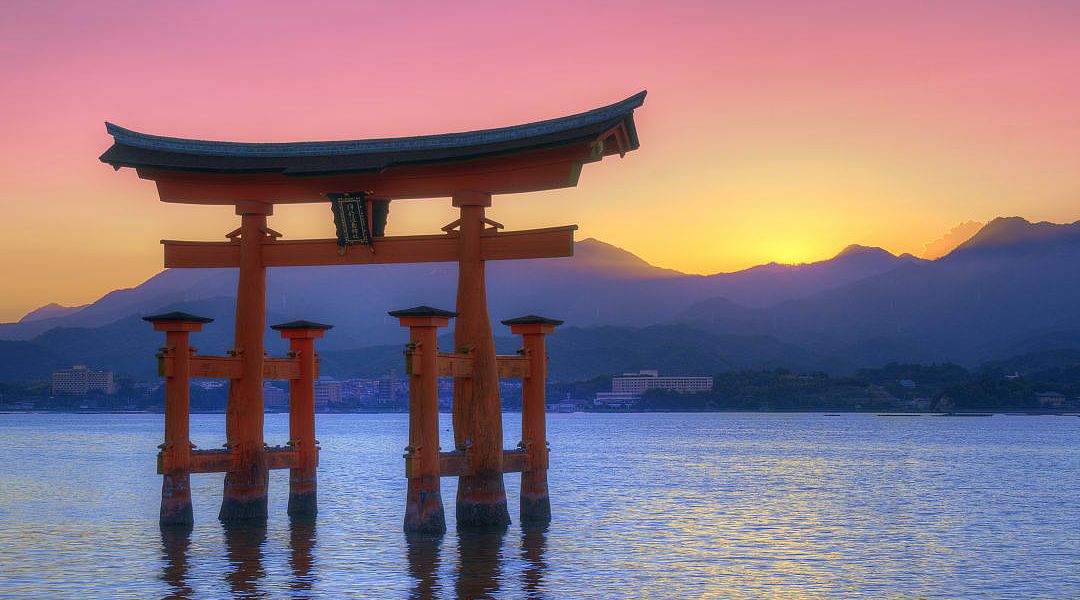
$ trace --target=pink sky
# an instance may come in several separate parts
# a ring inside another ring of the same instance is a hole
[[[0,114],[0,281],[0,320],[10,320],[45,302],[85,303],[116,287],[136,285],[161,269],[160,238],[218,239],[236,224],[227,208],[162,205],[151,185],[96,161],[109,142],[103,120],[155,134],[256,141],[357,138],[442,132],[505,125],[581,111],[648,89],[651,95],[637,117],[643,147],[634,154],[587,168],[577,189],[497,200],[491,216],[513,228],[578,223],[581,235],[615,243],[658,265],[702,273],[731,270],[770,260],[793,262],[823,259],[854,242],[913,252],[961,222],[1009,215],[1060,221],[1080,219],[1080,2],[725,2],[409,3],[377,2],[235,3],[189,2],[7,3],[0,24],[0,72],[5,83]],[[394,208],[390,233],[430,232],[451,219],[448,202],[432,200]],[[329,236],[331,225],[325,206],[280,209],[271,226],[291,237]]]

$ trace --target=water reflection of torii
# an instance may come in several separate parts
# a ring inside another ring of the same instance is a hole
[[[502,565],[506,562],[502,557],[506,533],[501,531],[489,531],[481,532],[465,531],[459,533],[458,540],[457,570],[454,582],[454,595],[459,598],[485,598],[497,595],[501,581],[505,579],[501,572]],[[411,534],[406,536],[408,569],[414,583],[409,598],[432,598],[440,588],[437,575],[440,564],[440,553],[443,541],[441,536]],[[546,570],[544,558],[546,547],[547,525],[524,525],[521,532],[520,554],[526,568],[522,574],[522,591],[525,598],[543,597],[543,576]]]
[[[230,569],[225,576],[231,597],[260,597],[259,583],[266,575],[263,547],[267,539],[267,527],[265,522],[254,520],[224,523],[223,532],[227,563]],[[315,579],[313,549],[315,542],[315,520],[303,517],[294,517],[289,520],[289,545],[288,562],[290,569],[288,587],[292,594],[299,597],[307,597],[313,589]],[[188,579],[192,529],[182,527],[166,527],[161,529],[162,543],[162,581],[171,588],[166,598],[190,598],[195,596],[195,590]]]
[[[505,322],[526,341],[523,356],[497,357],[486,303],[485,260],[571,256],[575,226],[510,232],[484,215],[493,195],[575,187],[583,165],[639,147],[632,113],[645,101],[644,91],[621,102],[573,116],[498,129],[408,138],[268,144],[203,141],[146,135],[107,124],[115,143],[100,159],[116,168],[134,167],[141,178],[155,181],[162,202],[234,206],[242,221],[226,242],[164,242],[166,268],[239,267],[234,348],[228,357],[195,356],[187,338],[209,320],[180,312],[146,317],[168,336],[159,367],[166,380],[166,432],[158,467],[163,477],[161,525],[191,524],[190,473],[226,472],[221,520],[266,519],[268,469],[291,468],[289,514],[314,513],[318,449],[314,436],[314,342],[329,326],[303,321],[274,326],[292,341],[289,358],[264,358],[266,267],[457,261],[459,265],[454,353],[438,353],[435,333],[454,313],[423,307],[392,313],[410,328],[410,437],[406,466],[409,483],[405,530],[437,533],[446,530],[438,478],[458,475],[457,522],[462,529],[502,528],[509,523],[502,473],[523,471],[521,521],[547,522],[550,518],[546,473],[548,460],[544,427],[545,336],[560,322],[533,315]],[[225,450],[192,450],[188,434],[188,378],[213,377],[230,379]],[[391,200],[450,196],[461,217],[437,235],[387,237],[382,235]],[[340,239],[286,241],[266,224],[275,204],[322,202],[333,201]],[[267,447],[263,435],[263,380],[290,379],[290,441],[287,447]],[[523,438],[517,450],[504,450],[498,378],[523,378]],[[455,377],[453,412],[455,451],[442,453],[438,449],[436,377]],[[372,249],[347,249],[349,241],[370,242]]]

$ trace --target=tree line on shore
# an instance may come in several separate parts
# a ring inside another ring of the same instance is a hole
[[[726,410],[781,411],[917,410],[926,411],[1035,411],[1080,409],[1080,352],[1062,350],[1030,354],[969,369],[952,363],[922,364],[891,363],[845,375],[832,375],[822,372],[801,373],[781,368],[725,371],[715,374],[712,392],[684,394],[663,390],[649,390],[633,408],[650,411],[721,411]],[[160,387],[149,394],[129,378],[117,377],[118,393],[111,396],[52,396],[49,382],[0,383],[0,405],[11,409],[17,401],[32,400],[31,409],[72,410],[87,405],[102,409],[161,409],[164,399]],[[611,375],[579,381],[548,383],[548,403],[571,399],[589,407],[596,392],[610,391]],[[208,391],[193,385],[191,398],[192,410],[224,410],[224,389]],[[520,408],[520,391],[504,394],[504,407],[511,409]],[[1047,405],[1038,395],[1054,392],[1064,397],[1064,406]],[[386,408],[406,411],[407,399],[402,396],[400,406]]]
[[[1078,408],[1077,398],[1080,394],[1080,361],[1058,360],[1044,356],[1030,356],[985,365],[972,371],[956,364],[913,364],[891,363],[879,368],[863,369],[849,375],[830,375],[822,372],[798,373],[786,369],[742,370],[716,373],[712,392],[688,394],[656,389],[646,392],[635,407],[640,410],[677,411],[764,410],[768,411],[855,410],[880,411],[884,410],[961,411],[1036,411]],[[610,389],[610,377],[598,377],[585,381],[553,385],[553,394],[587,398]],[[1059,393],[1066,398],[1064,407],[1047,406],[1040,402],[1039,393]]]

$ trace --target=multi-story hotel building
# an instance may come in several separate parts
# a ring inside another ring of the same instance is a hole
[[[612,378],[611,392],[598,392],[593,403],[614,408],[621,407],[630,407],[636,403],[645,392],[651,389],[662,389],[674,391],[680,393],[694,393],[711,391],[713,387],[713,378],[698,376],[672,376],[662,377],[657,370],[642,370],[636,373],[628,373]]]
[[[643,395],[648,389],[663,389],[683,393],[694,393],[711,391],[713,387],[713,378],[700,376],[660,376],[657,370],[643,370],[636,373],[625,373],[621,376],[612,378],[612,393]]]
[[[85,365],[75,365],[71,368],[55,371],[52,375],[52,391],[54,395],[73,395],[82,396],[94,392],[112,395],[116,391],[112,372],[91,370]]]

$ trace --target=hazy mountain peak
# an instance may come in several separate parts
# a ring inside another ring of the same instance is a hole
[[[52,318],[65,316],[81,310],[85,305],[72,307],[61,305],[57,303],[50,303],[29,312],[19,320],[20,323],[36,321]]]
[[[858,244],[851,244],[839,252],[833,259],[845,257],[858,256],[871,256],[897,258],[893,254],[879,247],[866,246]]]
[[[632,253],[614,245],[592,238],[588,238],[575,242],[573,262],[577,268],[596,269],[602,269],[615,276],[635,276],[668,277],[685,275],[679,271],[653,266],[643,259]]]
[[[1069,224],[1057,224],[1044,221],[1033,223],[1021,217],[999,217],[992,220],[967,241],[960,245],[956,250],[992,249],[1046,242],[1051,242],[1076,235],[1080,230],[1080,222]]]

